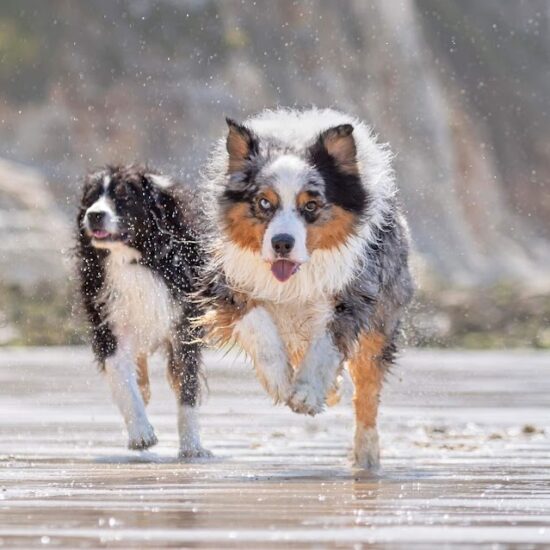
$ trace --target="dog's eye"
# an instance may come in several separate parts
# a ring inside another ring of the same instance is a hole
[[[272,205],[270,201],[269,200],[265,198],[261,198],[258,203],[260,207],[263,211],[268,211],[272,209]]]
[[[131,194],[127,186],[123,185],[119,185],[115,190],[115,194],[116,198],[123,201],[127,201],[131,199]]]
[[[315,212],[318,208],[318,204],[314,201],[310,201],[305,204],[304,209],[307,212],[311,213]]]

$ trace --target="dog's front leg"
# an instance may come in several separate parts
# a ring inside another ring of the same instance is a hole
[[[292,371],[284,344],[279,334],[277,326],[266,309],[260,306],[256,306],[245,314],[235,325],[233,335],[248,355],[252,358],[258,378],[263,386],[276,403],[285,403],[290,395]]]
[[[136,450],[141,450],[149,448],[157,443],[157,438],[146,414],[145,406],[137,380],[136,365],[130,349],[119,342],[116,352],[105,359],[105,371],[109,381],[114,400],[123,416],[129,435],[128,448]]]
[[[343,355],[336,347],[330,334],[325,331],[312,341],[296,374],[293,389],[287,404],[296,413],[315,415],[323,411],[328,392],[334,384],[337,374],[344,359]]]

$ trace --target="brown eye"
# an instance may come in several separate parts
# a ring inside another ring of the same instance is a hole
[[[258,203],[260,207],[263,211],[268,211],[272,209],[272,205],[269,200],[268,200],[265,198],[261,198]]]
[[[307,212],[312,213],[316,211],[318,207],[318,204],[314,201],[310,201],[305,204],[304,209]]]
[[[132,190],[126,185],[120,185],[116,188],[115,192],[115,196],[121,201],[126,202],[132,202],[132,201],[134,194]]]

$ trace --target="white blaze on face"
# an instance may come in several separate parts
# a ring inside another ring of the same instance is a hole
[[[110,176],[105,176],[103,180],[103,192],[100,196],[87,210],[84,217],[84,225],[86,230],[93,235],[94,229],[91,223],[91,217],[94,213],[103,214],[103,218],[102,229],[111,234],[116,234],[118,230],[117,217],[114,203],[108,196],[108,192],[111,181]],[[108,247],[110,243],[102,243],[95,239],[94,244],[100,247]]]
[[[268,181],[273,182],[273,187],[279,196],[280,202],[277,211],[268,225],[264,235],[262,247],[262,258],[266,261],[271,262],[275,261],[277,257],[272,245],[273,237],[280,234],[291,235],[294,239],[294,247],[288,256],[288,260],[300,264],[307,262],[309,258],[306,242],[307,235],[305,222],[297,209],[296,200],[301,189],[308,181],[311,169],[306,162],[293,155],[284,155],[279,157],[262,170],[261,177]]]

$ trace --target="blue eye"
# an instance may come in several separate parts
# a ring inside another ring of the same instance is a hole
[[[268,211],[272,209],[272,205],[269,200],[268,200],[265,198],[261,198],[258,203],[261,209],[265,211]]]

